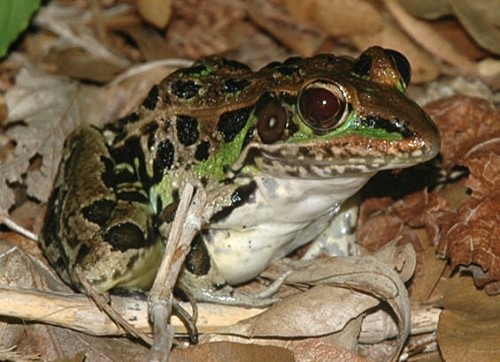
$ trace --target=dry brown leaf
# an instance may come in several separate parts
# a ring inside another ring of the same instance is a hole
[[[456,51],[452,44],[438,34],[427,24],[410,16],[396,0],[384,0],[385,7],[392,13],[394,18],[411,38],[425,49],[437,57],[460,69],[465,73],[473,75],[477,74],[477,68],[475,63]]]
[[[420,245],[429,243],[421,240],[417,229],[422,228],[426,228],[431,238],[434,235],[430,232],[435,228],[434,214],[445,207],[445,202],[434,194],[429,194],[425,190],[405,197],[401,200],[395,202],[388,198],[368,199],[361,206],[359,222],[356,233],[358,241],[362,246],[370,250],[376,250],[387,243],[395,239],[400,239],[403,241],[412,242],[417,249],[421,249]]]
[[[41,59],[40,68],[47,70],[51,73],[61,76],[66,76],[73,79],[78,79],[101,83],[107,82],[111,80],[126,69],[126,67],[111,63],[101,58],[89,53],[82,49],[78,48],[67,48],[63,49],[53,49]]]
[[[254,341],[282,340],[326,336],[335,344],[346,346],[346,340],[356,345],[359,331],[358,318],[368,312],[373,313],[380,301],[385,301],[394,313],[396,321],[389,319],[387,324],[397,325],[393,330],[398,336],[397,343],[391,351],[391,358],[396,358],[399,348],[409,332],[410,315],[409,302],[404,284],[391,266],[384,264],[372,257],[354,257],[350,258],[327,258],[310,261],[298,261],[285,264],[292,269],[292,274],[287,277],[287,283],[317,286],[305,292],[294,295],[273,306],[262,314],[231,327],[220,329],[218,333],[224,335],[236,335],[249,337]],[[335,308],[331,308],[334,300]],[[387,338],[395,338],[394,334]]]
[[[266,30],[290,49],[301,56],[311,56],[316,53],[320,46],[325,41],[326,36],[316,29],[310,26],[298,24],[290,17],[274,8],[269,6],[263,7],[260,3],[248,2],[247,7],[248,13],[251,19],[259,26]]]
[[[476,146],[476,151],[468,155],[465,165],[469,168],[470,174],[467,180],[466,185],[473,191],[472,196],[476,198],[486,198],[498,192],[498,187],[500,184],[500,141],[498,138],[483,143]]]
[[[110,338],[96,337],[66,329],[53,326],[38,325],[34,325],[28,331],[26,339],[31,342],[31,346],[19,346],[18,350],[33,348],[42,354],[43,360],[50,361],[65,361],[71,358],[70,361],[81,361],[81,359],[74,359],[83,356],[85,361],[122,361],[139,362],[147,360],[148,353],[148,349],[140,344],[126,338]]]
[[[429,24],[433,27],[433,29],[443,37],[447,39],[448,42],[452,44],[455,49],[469,59],[476,61],[484,58],[488,56],[487,52],[478,46],[476,42],[469,35],[460,23],[456,18],[449,17]],[[485,79],[482,69],[479,67],[480,63],[478,63],[478,71],[481,79]]]
[[[132,26],[128,25],[128,26],[118,29],[132,38],[146,61],[176,57],[178,55],[173,52],[163,36],[151,28],[140,25],[136,25]]]
[[[291,0],[284,0],[283,4],[287,11],[292,17],[300,22],[305,22],[314,23],[314,13],[315,1]]]
[[[470,34],[477,42],[481,46],[491,52],[496,54],[500,54],[500,29],[498,29],[498,19],[493,19],[489,17],[489,13],[499,7],[497,3],[495,4],[490,1],[466,0],[454,0],[449,2],[455,15],[457,16],[461,23]]]
[[[52,45],[54,49],[63,49],[80,48],[90,55],[121,68],[125,68],[130,66],[130,62],[124,57],[112,51],[102,39],[97,38],[94,29],[88,25],[89,18],[93,15],[87,10],[58,2],[50,2],[48,6],[42,7],[34,19],[34,23],[38,26],[57,35],[58,41]],[[106,17],[108,11],[115,16],[117,11],[111,10],[104,10],[100,17]],[[53,48],[49,48],[45,51],[50,52]]]
[[[345,326],[354,318],[379,304],[378,299],[351,290],[325,285],[321,285],[286,299],[270,308],[262,314],[231,329],[231,333],[236,331],[240,334],[245,330],[250,337],[267,337],[274,336],[278,338],[293,337],[291,338],[320,336],[342,331]],[[332,308],[332,300],[337,304],[337,308]],[[357,336],[353,336],[355,341]]]
[[[175,21],[168,27],[166,35],[166,40],[176,54],[181,57],[186,57],[195,59],[205,55],[214,54],[219,54],[237,48],[245,37],[251,36],[246,30],[247,28],[241,20],[245,17],[245,11],[243,2],[228,0],[218,0],[208,1],[186,0],[173,3]]]
[[[107,99],[102,94],[99,88],[47,75],[33,68],[24,68],[17,78],[17,85],[8,92],[5,98],[9,107],[9,116],[8,121],[11,126],[6,134],[16,143],[16,147],[11,155],[4,162],[0,171],[1,178],[0,193],[0,209],[5,213],[14,203],[13,190],[8,185],[14,182],[27,185],[27,194],[43,201],[47,200],[52,185],[51,181],[55,175],[63,142],[71,130],[83,121],[98,123],[102,118],[95,112],[105,107]],[[32,161],[37,156],[43,157],[43,162],[38,169],[28,171]]]
[[[464,165],[464,157],[475,145],[500,136],[500,111],[491,103],[483,99],[460,96],[455,96],[450,98],[442,99],[432,102],[425,106],[425,110],[435,122],[440,132],[442,141],[441,148],[441,153],[443,161],[443,167],[448,170],[457,164]]]
[[[284,348],[272,346],[265,346],[251,345],[239,343],[223,342],[214,342],[212,343],[203,343],[188,349],[174,349],[170,356],[170,361],[175,362],[210,362],[227,361],[250,362],[258,361],[281,362],[291,362],[295,361],[292,352]]]
[[[479,291],[470,283],[470,279],[455,277],[446,283],[447,291],[443,301],[444,309],[439,320],[438,335],[439,348],[445,361],[471,361],[492,362],[500,360],[500,346],[498,342],[500,338],[500,296],[490,297]]]
[[[152,0],[137,0],[136,3],[139,12],[145,20],[157,27],[161,29],[165,28],[168,24],[171,17],[172,11],[172,0],[150,1]]]
[[[443,16],[449,15],[452,13],[450,5],[448,0],[421,0],[417,1],[413,0],[398,0],[407,12],[416,17],[434,20]]]
[[[498,138],[486,141],[476,146],[474,151],[465,156],[465,166],[469,167],[470,174],[465,184],[472,190],[472,194],[463,200],[457,210],[446,213],[440,218],[441,232],[438,248],[439,255],[450,259],[452,267],[460,265],[470,270],[477,286],[485,286],[486,293],[493,294],[500,293],[498,286],[500,279],[500,193],[499,189],[500,179],[500,142]]]
[[[15,142],[16,146],[12,153],[8,155],[0,170],[0,211],[5,215],[15,201],[14,190],[8,186],[14,182],[27,185],[26,193],[41,201],[47,200],[58,165],[64,140],[70,132],[83,122],[100,126],[106,122],[123,116],[130,112],[148,92],[152,85],[159,82],[169,71],[164,68],[153,67],[148,71],[141,71],[117,83],[113,83],[106,87],[86,85],[73,81],[48,75],[28,65],[18,74],[16,86],[10,89],[5,98],[10,110],[8,121],[11,127],[7,131],[7,136]],[[33,160],[42,156],[42,161],[40,167],[33,167]]]
[[[349,361],[350,362],[368,362],[370,359],[361,356],[346,349],[318,339],[305,339],[307,340],[295,341],[293,343],[293,350],[297,361],[333,362]]]
[[[370,3],[362,0],[352,0],[348,1],[338,0],[314,0],[314,5],[312,9],[314,12],[314,22],[318,24],[325,32],[332,36],[362,36],[366,34],[371,34],[380,32],[384,26],[384,22],[377,8]]]

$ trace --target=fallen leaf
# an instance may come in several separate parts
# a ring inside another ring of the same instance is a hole
[[[498,343],[500,335],[500,296],[490,297],[479,291],[470,283],[470,279],[461,277],[454,277],[446,283],[447,291],[443,300],[444,309],[440,316],[437,334],[440,352],[445,361],[472,361],[491,362],[500,360],[500,347]]]
[[[500,112],[491,102],[478,98],[459,96],[455,96],[448,98],[440,99],[430,103],[425,106],[425,110],[435,122],[439,130],[441,137],[441,152],[443,168],[450,169],[458,164],[463,165],[465,156],[472,148],[481,143],[494,138],[500,137]]]
[[[464,0],[454,0],[449,2],[449,3],[452,8],[454,13],[460,21],[463,26],[476,41],[479,45],[491,52],[496,54],[500,54],[500,31],[497,26],[500,24],[494,22],[488,15],[494,8],[490,1]],[[495,5],[498,9],[498,4]]]
[[[170,356],[170,361],[175,362],[209,362],[228,361],[249,362],[258,361],[281,362],[292,362],[296,360],[293,356],[292,352],[284,348],[272,346],[267,346],[251,345],[239,343],[223,342],[213,342],[211,343],[202,343],[196,346],[186,349],[174,349]]]
[[[464,72],[471,75],[477,74],[477,68],[476,64],[458,52],[446,39],[442,37],[427,24],[410,16],[396,0],[384,0],[384,4],[407,34],[410,34],[412,39],[432,54],[450,64],[460,69]]]
[[[232,326],[218,330],[218,335],[243,336],[254,341],[294,339],[329,336],[328,340],[335,345],[348,346],[356,346],[359,330],[357,318],[378,309],[379,303],[383,300],[391,309],[395,320],[390,320],[396,327],[397,340],[390,353],[391,361],[399,355],[399,349],[409,333],[410,311],[406,290],[400,278],[390,265],[385,264],[370,256],[364,257],[334,258],[324,258],[311,261],[297,261],[286,263],[287,266],[292,268],[292,272],[287,278],[287,283],[302,285],[313,285],[312,289],[289,297],[257,316]],[[335,308],[331,307],[335,302]]]

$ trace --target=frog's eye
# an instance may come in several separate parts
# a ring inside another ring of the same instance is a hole
[[[278,141],[284,135],[288,117],[286,111],[279,102],[268,94],[265,94],[259,101],[256,106],[255,112],[255,116],[257,119],[257,131],[260,138],[263,143],[272,143]]]
[[[391,49],[384,49],[385,53],[391,58],[399,73],[403,81],[406,88],[409,84],[411,80],[411,67],[409,62],[407,58],[401,53],[395,50]]]
[[[346,105],[345,98],[341,89],[336,85],[332,83],[326,83],[323,82],[311,84],[302,90],[299,96],[299,100],[298,105],[300,113],[305,122],[315,131],[320,134],[324,134],[339,126],[345,117]]]

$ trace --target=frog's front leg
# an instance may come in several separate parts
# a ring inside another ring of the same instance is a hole
[[[338,256],[354,256],[359,255],[359,248],[356,242],[355,230],[358,217],[360,198],[358,193],[351,197],[341,204],[339,208],[332,210],[333,214],[327,223],[325,228],[318,236],[314,238],[302,259],[305,260],[313,260],[321,255]]]
[[[187,256],[184,269],[179,280],[179,288],[190,295],[199,302],[217,303],[227,305],[236,305],[248,307],[266,307],[278,301],[276,294],[281,286],[284,282],[287,275],[283,275],[261,291],[253,293],[247,293],[238,291],[229,284],[219,272],[210,257],[201,234],[199,234],[192,243],[190,252]]]
[[[75,271],[78,267],[97,292],[104,292],[114,288],[145,289],[150,287],[161,259],[163,246],[153,229],[153,213],[146,195],[133,169],[116,171],[115,162],[100,130],[88,125],[84,125],[75,131],[66,142],[54,189],[50,199],[41,240],[42,246],[48,259],[65,281],[82,290],[82,286]]]

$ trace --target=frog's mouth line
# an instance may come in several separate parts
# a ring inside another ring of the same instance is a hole
[[[311,178],[367,173],[372,173],[379,170],[409,167],[417,163],[424,162],[436,156],[439,148],[439,144],[429,143],[418,137],[414,137],[392,141],[377,139],[371,139],[366,137],[353,135],[339,139],[302,143],[265,145],[254,143],[249,144],[237,163],[244,163],[250,156],[259,170],[265,173],[283,176]]]

